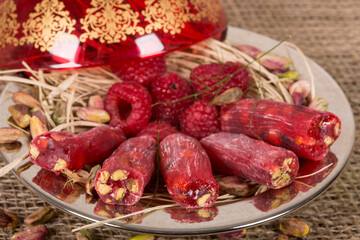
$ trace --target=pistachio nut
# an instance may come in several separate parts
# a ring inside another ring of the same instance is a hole
[[[17,141],[23,134],[22,131],[19,130],[14,128],[4,127],[2,128],[0,128],[0,144],[7,143],[13,143]]]
[[[213,104],[218,106],[222,106],[227,104],[235,102],[241,99],[243,95],[243,91],[239,88],[237,87],[232,88],[228,89],[219,95],[215,97],[212,103]]]
[[[257,48],[251,45],[237,45],[236,48],[237,48],[244,53],[251,57],[255,59],[261,52],[262,51]]]
[[[308,106],[309,108],[322,111],[327,111],[329,104],[325,99],[320,97],[317,97],[313,99]]]
[[[30,123],[31,115],[31,113],[29,107],[23,104],[18,104],[10,106],[9,105],[8,109],[14,120],[19,127],[24,128],[28,127]]]
[[[278,55],[273,53],[269,53],[265,55],[261,55],[264,53],[259,53],[257,57],[258,59],[259,57],[259,63],[269,70],[272,71],[282,72],[286,72],[289,68],[291,63],[290,59],[287,58],[283,56]]]
[[[45,225],[38,225],[33,227],[32,227],[21,232],[17,233],[14,234],[10,240],[41,240],[45,239],[48,234],[48,230]]]
[[[0,228],[14,229],[16,228],[18,224],[18,220],[16,216],[11,213],[0,210]]]
[[[52,119],[54,122],[54,123],[58,125],[62,123],[61,119],[60,118],[64,116],[65,116],[65,104],[61,103],[57,103],[53,114],[52,115]]]
[[[40,102],[33,97],[29,94],[24,92],[19,91],[14,93],[13,92],[12,98],[14,102],[14,103],[19,104],[23,104],[31,108],[41,108],[41,106]]]
[[[259,185],[253,183],[245,180],[237,176],[226,176],[221,178],[220,178],[216,181],[218,182],[220,191],[235,195],[236,196],[245,197],[253,195],[258,190],[259,186]]]
[[[8,143],[1,143],[0,146],[0,151],[4,152],[5,153],[10,153],[19,152],[20,148],[21,150],[22,143],[18,141],[14,141],[16,142]]]
[[[219,239],[227,239],[225,240],[232,239],[237,239],[245,236],[246,232],[246,229],[243,229],[238,231],[227,233],[219,234]]]
[[[81,230],[81,231],[75,233],[76,239],[79,240],[91,240],[93,239],[89,231],[85,230]]]
[[[290,85],[289,89],[288,89],[291,95],[295,93],[295,92],[300,94],[305,98],[310,94],[311,88],[310,83],[306,80],[298,80]]]
[[[33,139],[42,134],[48,132],[48,127],[47,129],[46,123],[45,123],[38,117],[34,115],[34,116],[31,117],[30,124],[30,132]]]
[[[140,234],[142,235],[137,235],[129,239],[132,240],[154,240],[155,238],[155,236],[154,235],[150,235]]]
[[[108,112],[105,110],[104,109],[92,108],[88,107],[88,108],[81,107],[83,108],[79,108],[76,113],[78,117],[79,117],[84,120],[89,121],[101,123],[105,123],[109,121],[110,120],[110,116]]]
[[[288,71],[284,73],[279,73],[277,74],[279,78],[285,78],[289,79],[294,80],[294,81],[298,79],[299,75],[299,73],[294,71]]]
[[[24,219],[24,223],[29,226],[33,225],[37,225],[46,223],[50,221],[55,215],[55,211],[50,207],[44,207],[42,208],[41,208],[31,214]]]
[[[292,219],[285,219],[280,222],[280,226],[279,227],[281,231],[285,234],[289,236],[293,236],[298,237],[305,236],[309,233],[310,229],[309,225],[305,222],[301,220],[294,218],[290,218]]]

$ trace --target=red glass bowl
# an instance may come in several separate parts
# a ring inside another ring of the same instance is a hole
[[[211,37],[219,37],[226,30],[226,18],[220,0],[25,0],[0,0],[0,32],[2,37],[0,41],[0,68],[23,68],[22,61],[26,62],[31,68],[49,70],[88,67],[117,63],[125,60],[151,57],[159,55],[185,47]]]

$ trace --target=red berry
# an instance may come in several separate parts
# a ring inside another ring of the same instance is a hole
[[[113,72],[118,76],[124,81],[134,81],[139,83],[145,86],[148,86],[161,75],[166,72],[166,64],[164,56],[154,57],[156,58],[143,59],[139,59],[127,61],[120,64],[114,65],[111,66]]]
[[[229,82],[219,91],[219,95],[226,90],[231,88],[238,87],[244,92],[249,86],[250,80],[247,69],[242,69],[244,65],[229,62],[225,64],[203,64],[198,66],[191,71],[190,77],[194,90],[198,92],[205,90],[218,82],[224,80],[224,81],[218,85],[210,89],[204,93],[200,95],[200,98],[207,101],[211,101],[215,96],[217,90],[222,86],[228,81]],[[229,81],[224,79],[234,74]]]
[[[105,101],[105,109],[109,112],[111,119],[109,124],[114,127],[118,127],[122,129],[127,136],[133,136],[137,134],[140,130],[146,126],[150,119],[151,115],[151,97],[149,93],[143,86],[138,83],[134,82],[124,82],[120,83],[115,83],[109,90],[106,96]]]
[[[216,106],[209,104],[209,102],[203,100],[199,100],[182,112],[181,117],[181,131],[186,134],[198,139],[200,139],[209,135],[220,131],[220,124],[219,113]]]
[[[179,132],[173,126],[168,123],[164,122],[151,122],[153,123],[149,123],[145,128],[141,130],[137,136],[149,135],[156,139],[158,139],[158,134],[160,134],[159,139],[159,141],[162,141],[166,136]]]
[[[180,99],[186,96],[193,94],[193,92],[190,86],[186,80],[180,77],[174,73],[166,73],[153,82],[150,89],[151,96],[154,103],[161,102],[171,102],[175,100]],[[164,121],[169,123],[175,126],[179,124],[180,120],[180,115],[182,111],[192,104],[194,98],[189,98],[187,99],[169,104],[159,104],[153,107],[153,116],[155,119]]]

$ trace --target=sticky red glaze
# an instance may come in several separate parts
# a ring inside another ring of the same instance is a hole
[[[101,163],[111,155],[114,150],[118,148],[118,146],[126,140],[126,137],[121,129],[112,127],[107,125],[97,127],[85,132],[79,133],[78,136],[85,139],[89,140],[89,146],[86,159],[84,164],[95,163]]]
[[[270,188],[281,188],[291,183],[297,174],[299,167],[298,159],[294,153],[288,150],[278,147],[273,146],[262,141],[253,139],[245,135],[225,132],[219,132],[204,138],[200,141],[210,158],[214,169],[228,175],[234,175],[249,179],[259,184],[265,184]],[[272,175],[277,172],[283,173],[288,172],[290,177],[289,181],[283,182],[275,182]],[[286,159],[291,159],[291,163],[285,165]]]
[[[118,129],[105,125],[103,126],[96,127],[86,132],[75,134],[67,132],[48,132],[37,137],[31,141],[30,150],[30,160],[42,168],[55,172],[60,173],[62,170],[54,170],[55,165],[59,159],[63,159],[66,163],[66,168],[73,171],[77,171],[81,170],[84,164],[98,162],[102,162],[126,139],[121,129]],[[35,149],[40,154],[36,157],[31,150]]]
[[[209,207],[205,208],[190,208],[192,209],[186,208],[180,208],[168,209],[164,210],[171,215],[171,219],[181,223],[194,223],[207,222],[211,221],[217,216],[218,212],[218,211],[217,207]]]
[[[97,174],[95,181],[95,188],[102,201],[108,204],[115,205],[132,205],[139,201],[143,193],[145,187],[149,182],[155,170],[156,148],[156,141],[152,136],[147,135],[145,136],[131,138],[122,143],[116,151],[105,161],[101,170]],[[126,171],[126,178],[124,179],[113,180],[111,177],[113,173],[118,170]],[[138,185],[137,192],[132,192],[128,189],[127,184],[135,179]],[[116,201],[116,196],[117,192],[120,188],[124,188],[124,196],[120,199]],[[103,184],[110,187],[111,189],[108,193],[104,194],[101,193],[101,184]],[[110,177],[105,182],[101,181],[101,175],[108,171]]]
[[[141,130],[137,136],[149,135],[153,137],[154,139],[158,139],[158,133],[159,135],[159,141],[161,141],[167,136],[171,134],[176,133],[178,132],[175,127],[174,127],[168,123],[164,122],[151,122],[153,123],[149,123],[145,128]]]
[[[116,83],[112,85],[107,94],[105,100],[105,109],[109,112],[111,119],[109,124],[114,127],[118,127],[122,129],[126,136],[135,136],[140,130],[146,126],[150,119],[152,110],[151,106],[152,102],[150,94],[142,85],[136,82],[122,82],[120,83]]]
[[[206,153],[197,140],[184,134],[178,133],[167,136],[160,144],[159,153],[161,158],[160,165],[161,171],[167,186],[168,191],[173,200],[181,206],[186,208],[205,207],[209,206],[216,201],[218,194],[218,185],[215,180],[212,173],[210,161]],[[205,195],[210,197],[202,204],[198,205],[198,200]]]
[[[253,202],[255,207],[261,211],[263,212],[267,212],[276,208],[288,202],[289,202],[296,197],[299,192],[299,191],[294,184],[294,183],[290,185],[281,189],[271,189],[254,197],[253,198]]]
[[[332,113],[315,110],[308,107],[266,100],[257,100],[256,104],[254,99],[246,99],[224,106],[221,110],[221,127],[223,131],[238,133],[242,133],[252,137],[257,136],[268,143],[286,148],[294,152],[298,157],[305,158],[312,160],[319,160],[324,158],[333,142],[337,139],[340,134],[341,124],[340,119]]]
[[[82,186],[75,184],[68,184],[68,178],[62,175],[58,175],[53,172],[49,171],[45,169],[41,169],[37,174],[32,180],[36,184],[41,187],[44,191],[65,202],[72,203],[76,201],[79,197],[79,196],[85,192],[85,190]]]
[[[81,170],[84,164],[90,144],[88,140],[83,138],[79,137],[75,134],[67,132],[47,132],[37,137],[31,141],[30,150],[30,160],[34,163],[42,168],[59,173],[62,171],[55,171],[54,168],[58,160],[59,159],[63,159],[66,163],[66,168],[73,171],[77,171]],[[32,154],[32,149],[36,149],[39,153],[38,158]]]

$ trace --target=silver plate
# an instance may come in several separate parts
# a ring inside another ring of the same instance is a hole
[[[278,218],[295,210],[309,202],[323,192],[339,175],[345,166],[349,157],[354,142],[355,130],[355,126],[354,119],[350,105],[343,92],[333,78],[314,62],[309,60],[311,68],[316,78],[316,95],[324,98],[328,100],[330,104],[329,111],[338,115],[342,122],[342,132],[340,137],[331,148],[331,151],[337,155],[338,163],[331,173],[321,182],[314,187],[305,192],[299,192],[293,197],[276,208],[264,212],[255,207],[254,203],[254,199],[248,199],[220,206],[217,206],[218,212],[216,216],[210,221],[206,222],[188,223],[182,223],[171,218],[170,214],[163,210],[151,214],[143,219],[140,223],[124,225],[118,221],[108,225],[116,228],[145,233],[171,235],[191,235],[208,234],[224,232],[251,227]],[[65,202],[55,197],[42,189],[36,184],[31,181],[41,168],[33,165],[19,175],[17,167],[13,172],[25,186],[39,196],[39,197],[62,210],[88,220],[95,221],[103,220],[104,218],[94,214],[94,210],[95,204],[86,204],[85,199],[85,194],[81,194],[74,202],[70,203]],[[249,44],[260,47],[264,51],[270,49],[278,42],[269,38],[246,30],[230,27],[229,26],[227,38],[232,44]],[[8,84],[6,88],[3,92],[0,99],[0,110],[1,114],[0,127],[7,126],[5,121],[10,115],[7,110],[8,106],[12,104],[11,98],[9,92],[17,91],[21,86],[13,84]],[[291,57],[295,67],[300,73],[303,78],[308,79],[308,75],[300,55],[295,51],[279,47],[274,52]],[[6,161],[9,162],[29,150],[26,139],[21,139],[23,145],[19,152],[15,153],[2,153]]]

